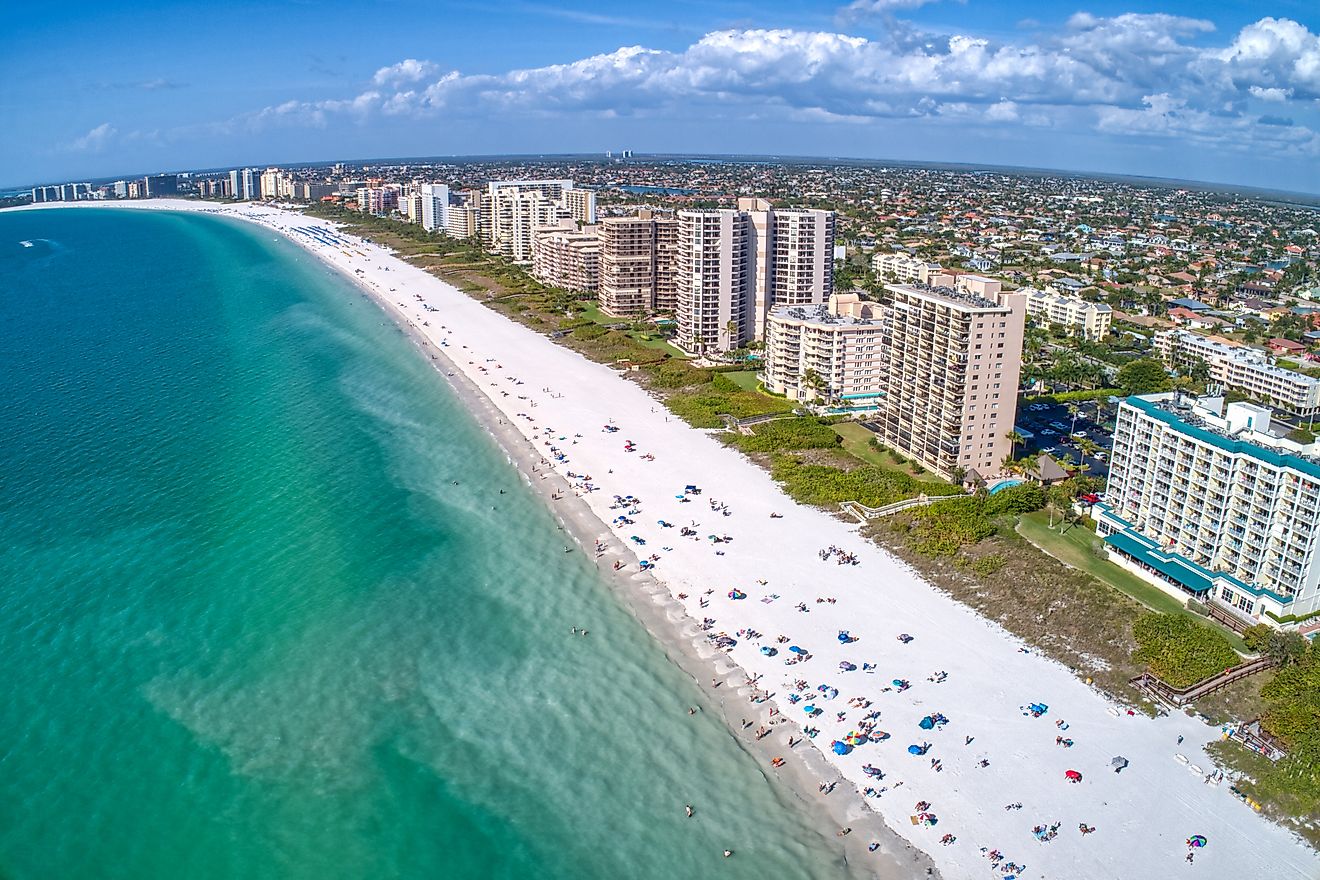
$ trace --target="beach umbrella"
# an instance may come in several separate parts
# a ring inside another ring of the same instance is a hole
[[[789,650],[794,653],[799,655],[808,653],[806,650],[798,646],[794,645],[789,647]]]
[[[928,716],[921,719],[919,723],[919,727],[926,730],[931,730],[934,726],[934,721]]]
[[[901,687],[904,683],[902,680],[896,679],[892,681],[892,685],[896,687]]]
[[[1072,782],[1080,782],[1082,779],[1082,775],[1077,770],[1070,769],[1065,772],[1065,777]]]
[[[1117,756],[1111,760],[1111,766],[1120,769],[1126,768],[1130,762],[1125,757]]]
[[[838,755],[846,755],[851,751],[851,747],[846,743],[839,741],[835,741],[832,745],[833,752]]]
[[[837,636],[839,643],[845,643],[849,642],[851,638],[849,633],[846,631],[840,631]]]
[[[1188,847],[1201,848],[1207,845],[1207,840],[1205,836],[1197,834],[1199,835],[1194,835],[1188,839]]]
[[[761,653],[766,656],[773,656],[777,653],[777,649],[769,646],[763,646],[759,649]]]
[[[808,714],[814,714],[817,710],[814,705],[807,705],[802,708],[804,708],[804,712]]]

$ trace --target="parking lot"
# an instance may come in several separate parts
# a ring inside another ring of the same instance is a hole
[[[1078,414],[1074,417],[1068,410],[1068,406],[1024,399],[1020,401],[1015,424],[1023,435],[1031,434],[1019,453],[1020,458],[1042,452],[1060,459],[1085,464],[1089,475],[1106,478],[1108,474],[1107,458],[1112,441],[1111,427],[1116,414],[1116,406],[1105,403],[1087,402],[1078,405]],[[1088,439],[1101,449],[1092,455],[1084,455],[1077,447],[1078,439]]]

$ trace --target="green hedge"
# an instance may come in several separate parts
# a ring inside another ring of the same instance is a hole
[[[1134,653],[1134,659],[1147,665],[1151,672],[1173,687],[1187,687],[1237,664],[1241,659],[1222,632],[1202,625],[1183,614],[1147,614],[1137,620],[1133,627],[1133,634],[1139,646]]]
[[[1113,388],[1104,389],[1071,391],[1054,394],[1049,394],[1026,397],[1030,401],[1053,401],[1057,403],[1079,402],[1106,399],[1112,396],[1123,397],[1121,389]]]
[[[755,426],[751,435],[730,434],[730,443],[745,452],[784,452],[796,450],[837,448],[843,440],[832,426],[832,420],[808,417],[787,419],[780,419]]]
[[[891,469],[868,465],[847,471],[837,468],[820,465],[807,465],[788,455],[775,456],[771,473],[773,478],[782,484],[789,495],[800,502],[817,505],[833,505],[847,501],[854,501],[868,507],[881,507],[894,502],[919,496],[923,492],[929,495],[958,493],[957,487],[920,481],[908,475]]]

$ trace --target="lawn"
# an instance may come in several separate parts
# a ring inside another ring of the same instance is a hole
[[[917,481],[939,486],[950,487],[949,483],[923,468],[914,473],[910,466],[897,464],[887,451],[878,450],[870,445],[870,441],[875,435],[859,423],[853,422],[840,422],[833,427],[842,439],[842,445],[845,451],[868,464],[906,475]]]
[[[1072,567],[1091,575],[1101,582],[1133,598],[1154,612],[1186,614],[1203,623],[1210,623],[1226,634],[1236,651],[1247,652],[1246,646],[1237,634],[1188,611],[1183,603],[1131,573],[1096,555],[1095,548],[1103,543],[1090,529],[1080,525],[1069,526],[1061,533],[1057,523],[1054,530],[1049,529],[1050,515],[1047,511],[1038,511],[1020,516],[1017,531],[1044,552]]]
[[[760,383],[757,370],[743,370],[738,371],[727,372],[723,374],[741,388],[747,391],[756,391],[760,389]]]

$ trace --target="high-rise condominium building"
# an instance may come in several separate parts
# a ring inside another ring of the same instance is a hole
[[[444,231],[447,225],[449,205],[449,185],[438,183],[425,183],[420,186],[421,208],[420,216],[423,228],[430,230],[437,230]]]
[[[598,226],[600,239],[600,266],[599,301],[602,311],[610,315],[636,317],[658,312],[673,312],[676,306],[675,291],[678,221],[671,217],[658,217],[644,208],[636,217],[605,218]]]
[[[560,219],[571,218],[571,213],[564,203],[564,193],[574,188],[571,180],[526,180],[522,181],[497,181],[488,183],[486,196],[482,204],[483,236],[491,250],[523,264],[531,261],[534,229],[544,226],[555,226]]]
[[[448,210],[445,231],[449,236],[460,239],[476,238],[481,232],[481,210],[479,206],[481,193],[477,191],[475,199],[469,199],[466,203],[459,205],[451,205]]]
[[[256,169],[246,168],[238,171],[238,185],[234,187],[235,198],[246,201],[255,201],[261,199],[261,172]]]
[[[736,209],[679,212],[679,272],[676,286],[679,345],[693,352],[729,351],[764,335],[765,314],[776,305],[821,303],[833,293],[834,212],[817,210],[777,209],[763,199],[739,198]]]
[[[944,273],[940,264],[920,259],[904,253],[877,253],[872,258],[872,267],[879,280],[900,283],[929,284],[934,276]]]
[[[259,183],[261,199],[275,199],[280,197],[280,181],[282,174],[281,170],[277,168],[269,168],[260,174]]]
[[[832,412],[870,412],[875,410],[881,372],[884,368],[886,327],[883,307],[878,303],[862,301],[858,295],[834,293],[823,304],[774,306],[767,317],[763,377],[766,389],[802,402],[825,401]]]
[[[676,284],[677,345],[686,351],[694,353],[729,351],[737,348],[750,338],[752,295],[749,238],[750,226],[744,213],[733,209],[678,211],[678,272]]]
[[[1258,400],[1267,402],[1305,418],[1320,415],[1320,379],[1275,365],[1268,355],[1260,350],[1205,337],[1184,330],[1174,329],[1155,333],[1153,344],[1169,366],[1185,370],[1198,361],[1203,361],[1208,369],[1210,383],[1228,390],[1240,392]]]
[[[1026,304],[1028,317],[1046,328],[1061,327],[1071,336],[1080,336],[1090,341],[1098,341],[1108,334],[1112,320],[1112,308],[1106,304],[1089,302],[1083,299],[1062,294],[1052,288],[1042,291],[1023,289],[1027,296]]]
[[[570,214],[571,218],[580,224],[589,225],[597,223],[596,200],[596,194],[593,190],[577,189],[566,189],[562,195],[562,202],[564,207]]]
[[[1025,319],[1025,294],[1002,292],[1000,282],[974,275],[960,275],[955,284],[950,275],[933,276],[935,286],[886,284],[886,333],[884,337],[884,368],[878,373],[876,414],[870,424],[883,444],[913,457],[947,479],[959,471],[987,476],[999,472],[1012,447],[1007,435],[1014,427]]]
[[[146,176],[143,181],[143,198],[157,198],[170,196],[178,194],[178,176],[173,174]]]
[[[599,288],[600,255],[600,243],[596,226],[588,226],[579,231],[573,221],[565,220],[561,226],[539,228],[534,235],[532,275],[544,283],[574,292],[593,293]]]
[[[1301,615],[1320,610],[1320,443],[1295,443],[1272,425],[1270,410],[1244,402],[1225,404],[1222,398],[1196,400],[1176,393],[1129,398],[1118,408],[1106,501],[1091,512],[1112,559],[1173,595],[1224,604],[1240,615],[1271,622],[1268,616]]]

